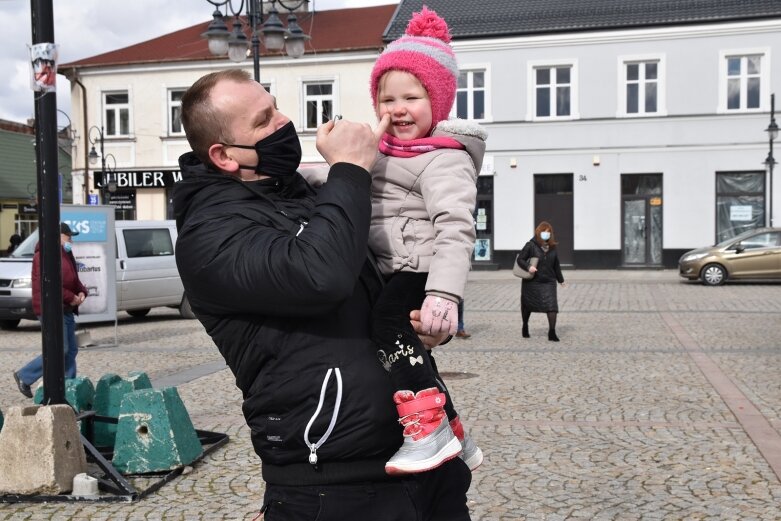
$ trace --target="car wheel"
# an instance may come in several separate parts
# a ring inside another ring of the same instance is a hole
[[[723,284],[727,278],[727,274],[724,268],[718,264],[708,264],[702,269],[701,278],[705,285],[716,286]]]
[[[0,329],[5,330],[12,330],[16,329],[21,320],[17,319],[10,319],[8,320],[0,320]]]
[[[127,313],[131,316],[136,318],[140,318],[144,317],[150,312],[150,308],[143,308],[141,309],[127,310]]]
[[[180,316],[186,319],[195,319],[196,317],[191,308],[189,301],[185,295],[182,300],[182,302],[179,308]]]

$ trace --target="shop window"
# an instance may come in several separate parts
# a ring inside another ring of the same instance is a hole
[[[716,173],[716,243],[722,242],[746,231],[764,226],[765,220],[765,172],[730,172],[730,173]]]

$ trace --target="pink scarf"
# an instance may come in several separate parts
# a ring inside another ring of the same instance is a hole
[[[463,150],[465,146],[452,138],[446,137],[429,137],[410,140],[401,140],[385,132],[379,144],[379,150],[384,154],[395,157],[406,158],[414,157],[435,150],[445,148]]]

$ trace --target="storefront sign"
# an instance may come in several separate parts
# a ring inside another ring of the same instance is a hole
[[[151,169],[147,170],[128,170],[109,172],[106,173],[106,185],[115,181],[117,189],[158,188],[172,187],[175,183],[181,180],[182,176],[180,169],[170,170],[158,170]],[[93,185],[95,189],[101,189],[104,185],[103,172],[93,172],[94,180]]]
[[[752,221],[752,206],[748,205],[731,205],[730,208],[730,221]]]
[[[38,208],[37,210],[37,205],[22,204],[20,208],[20,213],[35,214],[37,214]]]
[[[118,210],[135,210],[136,206],[136,192],[116,192],[114,193],[108,192],[108,204],[114,206]]]

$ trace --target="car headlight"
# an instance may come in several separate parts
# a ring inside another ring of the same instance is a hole
[[[11,287],[16,288],[30,288],[32,284],[31,278],[29,277],[25,277],[27,278],[22,278],[14,279],[12,282]]]
[[[684,255],[681,260],[681,262],[692,262],[703,258],[707,256],[708,255],[707,251],[706,253],[695,253]]]

